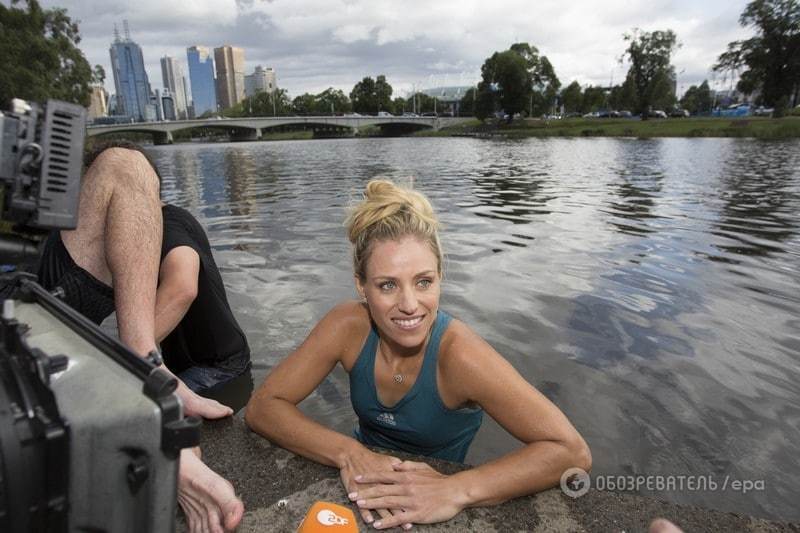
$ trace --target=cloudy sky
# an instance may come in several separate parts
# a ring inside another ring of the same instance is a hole
[[[103,65],[107,73],[106,87],[114,93],[108,52],[116,22],[122,32],[122,21],[127,19],[132,39],[142,46],[151,86],[162,86],[159,58],[169,54],[186,64],[186,47],[197,44],[213,47],[228,44],[244,48],[247,74],[258,64],[276,69],[279,85],[293,96],[306,92],[319,92],[330,86],[349,92],[360,78],[385,74],[396,95],[403,95],[412,88],[473,84],[479,79],[482,62],[494,52],[507,49],[512,42],[528,41],[550,59],[564,87],[574,79],[584,84],[620,83],[628,67],[618,61],[625,47],[622,35],[636,26],[645,30],[673,29],[682,45],[674,56],[679,92],[711,76],[710,67],[729,42],[753,34],[737,24],[747,0],[623,0],[590,1],[586,0],[439,0],[151,0],[40,0],[45,7],[66,7],[71,18],[79,20],[83,50],[90,63]],[[717,87],[723,88],[723,81],[717,76]]]

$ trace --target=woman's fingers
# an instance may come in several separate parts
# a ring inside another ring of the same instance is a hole
[[[410,529],[413,520],[410,513],[406,512],[401,512],[387,518],[382,518],[374,523],[373,526],[377,529],[388,529],[394,527],[403,527],[403,529]]]
[[[370,509],[375,509],[379,508],[384,509],[392,509],[394,514],[400,512],[408,506],[409,502],[408,498],[406,497],[391,495],[393,496],[384,496],[373,498],[360,499],[356,502],[359,508]]]
[[[410,461],[401,461],[403,462],[392,464],[395,471],[435,471],[431,466],[426,463],[422,462]]]
[[[356,475],[354,479],[360,485],[373,483],[392,484],[397,483],[403,480],[405,474],[401,472],[387,471],[377,471],[368,473]]]
[[[363,508],[359,508],[359,510],[362,520],[367,524],[371,524],[374,520],[372,513],[369,509]]]

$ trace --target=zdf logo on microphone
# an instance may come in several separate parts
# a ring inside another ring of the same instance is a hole
[[[581,468],[574,467],[565,471],[562,475],[560,481],[560,487],[564,494],[573,498],[578,498],[584,495],[589,491],[591,484],[591,480],[589,474]]]

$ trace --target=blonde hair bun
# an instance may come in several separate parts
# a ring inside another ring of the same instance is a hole
[[[366,186],[362,200],[350,210],[345,222],[348,238],[354,247],[354,271],[359,277],[364,278],[366,264],[372,244],[376,241],[395,240],[408,235],[414,235],[428,242],[438,261],[439,270],[441,274],[442,256],[438,235],[439,224],[430,201],[422,193],[385,179],[370,180]]]

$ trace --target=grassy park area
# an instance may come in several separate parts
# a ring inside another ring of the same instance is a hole
[[[519,119],[507,124],[503,122],[483,123],[476,121],[450,128],[445,128],[437,132],[425,131],[416,134],[423,136],[485,136],[524,137],[634,137],[639,138],[662,137],[747,137],[768,139],[795,138],[800,137],[800,117],[794,116],[777,119],[765,117],[743,117],[739,118],[705,117],[654,119],[647,120],[616,118],[603,119],[599,118],[583,118],[548,120],[540,119]]]

